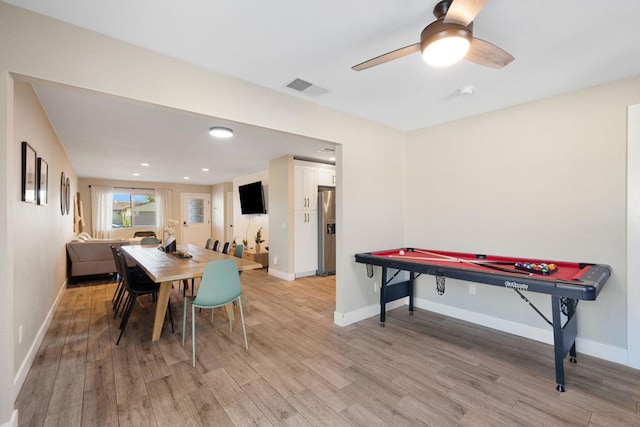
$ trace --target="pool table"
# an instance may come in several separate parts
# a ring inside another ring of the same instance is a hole
[[[436,276],[436,288],[439,294],[444,294],[446,278],[450,278],[512,289],[542,317],[553,328],[556,378],[556,390],[563,392],[565,388],[563,359],[569,354],[569,362],[576,363],[575,341],[577,334],[577,306],[579,300],[595,300],[601,291],[611,274],[610,266],[602,264],[568,262],[520,258],[414,248],[401,248],[395,249],[355,254],[356,263],[366,264],[369,277],[373,276],[373,266],[382,266],[382,273],[380,289],[380,325],[385,326],[386,303],[409,296],[409,313],[413,315],[414,303],[414,280],[423,274]],[[526,298],[522,291],[542,293],[551,295],[552,319],[550,320]],[[409,280],[394,281],[401,272],[408,272]]]

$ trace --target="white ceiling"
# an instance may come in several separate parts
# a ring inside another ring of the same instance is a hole
[[[490,0],[475,20],[474,36],[496,44],[515,56],[516,60],[501,70],[488,69],[465,60],[446,69],[429,68],[417,53],[361,72],[351,70],[351,66],[386,52],[418,41],[421,30],[434,19],[431,11],[437,0],[326,0],[321,2],[244,0],[240,2],[216,0],[188,0],[176,2],[150,0],[94,2],[67,0],[63,2],[44,2],[40,0],[4,0],[11,3],[170,56],[325,106],[356,115],[402,130],[412,130],[640,74],[640,0],[599,1],[591,0]],[[96,140],[90,128],[77,129],[77,124],[65,123],[65,112],[55,113],[53,103],[69,109],[72,105],[60,99],[68,95],[40,88],[39,93],[80,175],[89,176],[74,161],[74,147]],[[135,120],[124,120],[116,125],[121,131],[117,141],[130,147],[139,141],[125,141],[126,135],[135,135],[137,140],[154,139],[164,158],[175,142],[162,137],[167,133],[182,141],[192,141],[193,131],[176,127],[154,136],[127,128],[136,125]],[[300,78],[326,89],[327,93],[315,96],[303,95],[284,86],[294,78]],[[455,94],[462,86],[475,87],[473,95],[461,97]],[[95,102],[105,109],[128,108],[105,100]],[[159,123],[152,113],[139,111],[142,120]],[[192,160],[200,153],[190,146],[182,155]],[[79,110],[94,101],[77,96]],[[268,143],[246,141],[264,148]],[[195,125],[184,117],[184,125]],[[116,161],[116,152],[107,153]]]

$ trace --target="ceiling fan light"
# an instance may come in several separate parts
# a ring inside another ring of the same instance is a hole
[[[462,59],[468,51],[470,46],[470,41],[468,37],[458,35],[439,38],[432,42],[426,45],[422,53],[425,61],[432,66],[441,67],[451,65]]]
[[[209,130],[210,135],[217,138],[231,138],[233,135],[233,130],[229,128],[223,127],[211,127]]]

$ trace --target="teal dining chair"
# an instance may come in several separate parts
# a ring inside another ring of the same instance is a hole
[[[141,240],[140,244],[143,245],[150,245],[159,244],[162,242],[156,237],[143,237]]]
[[[188,303],[191,303],[192,343],[192,364],[195,368],[196,352],[196,338],[195,319],[196,317],[195,308],[208,309],[212,309],[211,318],[212,324],[214,319],[214,309],[221,307],[234,302],[238,304],[242,324],[245,347],[248,351],[248,344],[244,319],[241,295],[242,295],[242,290],[236,262],[232,259],[226,259],[227,260],[213,261],[208,263],[205,268],[196,296],[185,296],[184,301],[183,320],[182,343],[183,347],[185,343],[187,308]],[[230,319],[230,334],[232,331],[232,322]]]
[[[236,245],[233,256],[239,258],[243,258],[244,254],[244,245],[240,244],[241,245]]]

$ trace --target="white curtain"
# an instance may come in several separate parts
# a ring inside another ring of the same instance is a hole
[[[91,201],[92,223],[92,237],[97,238],[106,239],[111,237],[113,218],[113,188],[104,186],[91,186]]]
[[[167,226],[168,222],[171,218],[172,207],[171,200],[171,189],[160,188],[155,190],[156,212],[156,227],[157,225],[156,235],[162,240],[164,240],[164,230]]]

